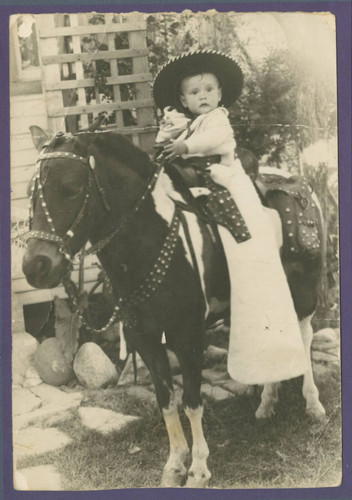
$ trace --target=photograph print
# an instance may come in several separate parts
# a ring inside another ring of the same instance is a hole
[[[219,489],[320,488],[342,485],[338,163],[336,33],[335,15],[327,12],[251,12],[186,11],[180,12],[92,12],[20,13],[9,16],[10,44],[12,386],[13,489],[25,491],[84,491],[174,487]]]

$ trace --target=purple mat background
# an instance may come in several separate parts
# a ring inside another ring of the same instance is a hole
[[[0,289],[1,293],[1,352],[2,370],[0,374],[2,395],[1,429],[2,433],[2,477],[0,497],[5,500],[72,500],[81,499],[88,500],[133,499],[141,498],[145,500],[160,499],[238,499],[249,500],[262,499],[266,500],[283,499],[352,499],[352,438],[350,433],[352,414],[351,386],[352,382],[352,365],[349,358],[352,348],[352,288],[351,273],[352,253],[351,249],[352,233],[351,200],[352,196],[351,173],[351,1],[287,2],[255,2],[240,3],[215,1],[211,3],[197,2],[145,2],[141,0],[132,4],[110,0],[92,3],[81,0],[80,5],[72,5],[72,1],[64,0],[58,5],[38,0],[34,2],[29,0],[15,1],[16,5],[4,5],[4,1],[0,0],[0,58],[3,69],[0,80],[1,98],[0,102],[1,116],[0,127],[2,147],[0,165],[0,221],[1,243],[0,247],[1,273]],[[9,59],[8,40],[8,15],[23,12],[35,13],[101,11],[129,12],[135,10],[146,12],[181,11],[186,8],[197,11],[215,8],[220,11],[234,10],[240,12],[273,11],[290,12],[301,11],[310,12],[329,11],[336,15],[337,29],[338,100],[340,220],[341,309],[342,346],[343,448],[343,485],[337,488],[328,488],[271,490],[231,490],[141,489],[83,492],[23,492],[12,489],[12,434],[11,411],[11,322],[10,267],[10,151],[8,63]]]

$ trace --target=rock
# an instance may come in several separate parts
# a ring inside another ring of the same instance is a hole
[[[338,338],[334,329],[330,328],[326,328],[318,331],[313,335],[313,345],[318,342],[332,342],[336,344],[338,340]]]
[[[100,388],[112,383],[116,382],[118,377],[116,369],[114,365],[108,357],[98,345],[92,342],[87,342],[80,347],[74,359],[73,369],[77,378],[82,385],[89,388]]]
[[[26,371],[23,384],[23,387],[30,388],[35,387],[43,383],[43,381],[40,377],[35,367],[34,366],[30,366]]]
[[[41,399],[32,393],[29,389],[19,388],[13,390],[12,405],[13,416],[20,415],[30,412],[40,407],[42,403]]]
[[[48,403],[33,411],[14,417],[13,422],[14,429],[19,430],[34,424],[48,425],[53,425],[63,421],[71,417],[73,409],[74,411],[80,405],[81,399],[69,398],[63,403]]]
[[[39,375],[44,382],[56,386],[67,384],[73,378],[73,372],[72,365],[67,362],[60,349],[59,344],[56,338],[48,338],[39,345],[34,357],[35,366]]]
[[[167,353],[170,365],[170,368],[173,374],[181,373],[180,372],[180,367],[178,359],[176,355],[173,351],[169,350],[167,350]]]
[[[41,454],[58,449],[70,443],[71,439],[66,435],[57,429],[54,428],[42,429],[38,427],[29,427],[25,429],[14,433],[13,439],[14,449],[14,455],[16,459],[24,456]]]
[[[181,374],[179,375],[177,375],[173,376],[174,385],[175,384],[176,384],[181,387],[183,387],[183,378]]]
[[[328,342],[314,342],[316,343],[312,344],[312,350],[318,351],[329,352],[339,352],[340,348],[340,347],[338,343]]]
[[[139,400],[139,401],[149,403],[156,405],[156,398],[155,394],[144,387],[142,386],[134,385],[126,388],[126,393],[127,395]]]
[[[43,466],[32,467],[21,469],[20,474],[24,477],[26,488],[17,488],[22,490],[39,491],[58,491],[62,490],[62,483],[61,478],[59,474],[53,465],[41,465]]]
[[[33,365],[33,358],[39,344],[37,340],[31,335],[25,332],[18,333],[14,333],[12,337],[12,367],[13,385],[18,385],[22,386],[24,381],[26,372],[29,367]]]
[[[202,378],[213,385],[228,378],[228,376],[227,372],[222,371],[218,371],[211,369],[203,369],[202,372]]]
[[[130,423],[134,421],[140,420],[140,418],[135,416],[126,415],[102,408],[88,407],[81,407],[79,410],[79,414],[81,418],[83,425],[93,430],[106,434],[112,431],[118,431],[120,430]]]
[[[235,380],[231,380],[233,379],[221,383],[221,387],[235,395],[251,395],[254,391],[254,386],[243,384]]]
[[[313,350],[311,354],[312,360],[320,362],[333,363],[339,364],[339,358],[337,354],[335,354],[319,351],[315,351]]]
[[[118,386],[126,386],[134,384],[134,371],[133,364],[132,355],[130,355],[120,376],[118,380]],[[137,383],[140,385],[148,385],[152,383],[151,377],[149,371],[140,357],[136,352],[137,376]]]
[[[41,384],[41,385],[31,389],[32,393],[41,398],[44,404],[55,404],[63,406],[69,402],[76,401],[80,402],[83,396],[81,392],[77,391],[73,393],[67,393],[55,387],[51,386],[47,384]]]
[[[230,398],[228,397],[233,397],[232,394],[218,386],[213,386],[209,384],[202,384],[201,389],[201,394],[204,396],[210,397],[218,401],[224,400]]]
[[[211,361],[218,362],[218,363],[225,362],[227,358],[228,354],[227,350],[222,348],[217,347],[213,345],[209,345],[205,352],[205,358]]]

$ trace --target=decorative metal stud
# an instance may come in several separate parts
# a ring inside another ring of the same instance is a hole
[[[89,164],[91,169],[94,170],[95,168],[95,160],[94,156],[90,155],[92,156],[89,156]]]

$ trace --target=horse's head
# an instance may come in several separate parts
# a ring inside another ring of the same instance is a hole
[[[38,158],[36,173],[30,184],[31,211],[30,218],[30,230],[27,249],[23,259],[23,271],[29,284],[37,288],[51,288],[58,285],[70,265],[70,260],[81,249],[88,239],[92,241],[102,239],[107,226],[117,225],[124,215],[124,211],[134,204],[145,184],[143,177],[148,178],[150,169],[145,167],[142,177],[139,171],[149,164],[148,157],[134,147],[124,138],[112,133],[81,133],[77,134],[57,134],[51,141],[47,141]],[[36,142],[38,148],[42,147],[44,138]],[[127,159],[134,163],[134,169],[128,167]]]

